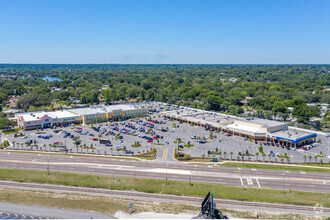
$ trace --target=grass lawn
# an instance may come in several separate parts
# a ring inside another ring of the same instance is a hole
[[[245,161],[243,165],[241,164],[243,163],[233,163],[227,162],[229,163],[218,164],[219,166],[232,167],[250,168],[265,169],[283,170],[292,171],[312,172],[317,172],[330,173],[330,169],[322,169],[322,167],[321,166],[317,166],[320,168],[306,167],[302,167],[285,165],[267,164],[266,164],[246,163]],[[323,166],[326,167],[330,167],[327,165]]]
[[[36,154],[36,153],[40,154],[53,155],[59,155],[63,156],[63,155],[67,156],[82,157],[89,157],[104,158],[108,158],[106,159],[113,158],[123,160],[139,160],[133,157],[119,157],[115,155],[114,156],[110,155],[109,156],[92,154],[83,154],[65,153],[51,153],[43,152],[37,151],[39,152],[33,151],[23,151],[17,150],[15,151],[3,150],[3,152],[21,153],[27,153]],[[58,146],[59,149],[62,146]],[[82,148],[82,146],[79,147]],[[115,151],[114,149],[113,151]]]
[[[134,200],[110,198],[105,197],[76,194],[57,193],[47,192],[37,192],[21,190],[7,189],[0,189],[0,202],[3,202],[29,205],[42,206],[57,208],[70,209],[85,211],[90,211],[97,212],[109,215],[114,215],[118,211],[127,211],[127,205],[132,202],[134,202],[134,208],[135,212],[151,212],[174,213],[180,213],[188,211],[192,211],[197,214],[200,207],[170,203],[156,203]]]
[[[0,180],[24,182],[43,183],[75,186],[84,187],[101,188],[117,190],[130,190],[151,193],[155,193],[190,196],[204,197],[208,191],[213,191],[215,198],[229,199],[247,201],[251,201],[275,203],[290,204],[312,206],[318,204],[324,207],[330,207],[330,194],[292,191],[284,194],[281,190],[264,189],[254,188],[245,188],[223,185],[196,183],[190,184],[186,182],[168,181],[168,185],[166,185],[165,180],[156,180],[135,178],[137,179],[124,177],[120,177],[120,182],[116,182],[117,177],[113,181],[113,177],[109,176],[78,174],[59,172],[51,172],[51,176],[45,171],[11,169],[0,169]]]
[[[183,146],[187,148],[194,147],[194,144],[187,144],[183,145]]]
[[[12,129],[8,130],[2,131],[4,135],[7,135],[16,133],[18,130],[16,129]]]

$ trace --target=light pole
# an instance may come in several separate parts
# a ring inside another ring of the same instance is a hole
[[[49,163],[49,155],[48,157],[48,166],[47,167],[48,175],[50,175],[50,171],[49,168],[50,170]]]
[[[285,193],[285,171],[283,169],[283,193]]]
[[[166,186],[167,184],[167,175],[168,163],[166,163]]]

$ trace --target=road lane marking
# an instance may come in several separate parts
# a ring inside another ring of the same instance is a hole
[[[256,177],[256,181],[257,183],[259,188],[261,188],[261,187],[257,178]]]
[[[253,183],[252,179],[248,178],[247,177],[247,181],[248,185],[253,185]]]
[[[252,168],[252,171],[256,171],[256,169],[254,168]]]
[[[299,172],[302,174],[306,174],[306,172]]]
[[[243,181],[241,176],[240,179],[242,187],[244,186]]]
[[[286,171],[286,173],[291,173],[288,171]]]

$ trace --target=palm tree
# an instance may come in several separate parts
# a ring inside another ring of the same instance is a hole
[[[304,163],[306,163],[306,160],[307,156],[305,154],[303,158],[304,158]]]
[[[25,144],[21,143],[22,148],[23,150],[23,145]]]
[[[317,161],[317,155],[314,156],[315,162],[316,164]]]
[[[50,152],[51,150],[52,145],[50,143],[49,146]]]
[[[46,144],[42,145],[44,146],[46,152]]]
[[[12,144],[13,142],[13,147],[15,150],[15,143],[17,142],[13,141]]]
[[[269,152],[268,156],[269,158],[269,162],[271,162],[271,154]]]
[[[290,158],[287,158],[287,162],[290,163]]]
[[[231,161],[232,159],[233,152],[230,152],[231,157]]]
[[[19,148],[19,143],[16,143],[18,150]]]
[[[226,154],[228,153],[224,152],[223,154],[226,161]]]
[[[311,162],[312,156],[309,156],[309,160],[311,164]]]
[[[257,158],[257,162],[258,160],[259,152],[255,152],[257,153],[255,154]]]

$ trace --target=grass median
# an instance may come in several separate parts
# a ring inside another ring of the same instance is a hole
[[[96,175],[76,174],[60,172],[52,172],[48,176],[46,171],[11,169],[0,169],[0,180],[36,183],[41,183],[76,186],[83,187],[100,188],[118,190],[131,190],[150,193],[155,193],[190,196],[204,197],[208,191],[213,191],[216,198],[229,199],[245,201],[250,201],[276,203],[311,206],[320,205],[324,207],[330,207],[330,194],[321,193],[301,192],[293,191],[284,193],[280,190],[252,188],[244,189],[240,187],[211,184],[196,183],[190,184],[186,182],[169,181],[167,186],[164,180],[142,179],[138,178],[117,177]],[[116,180],[120,178],[120,181]]]
[[[288,165],[269,164],[265,164],[249,163],[244,162],[244,164],[240,163],[235,163],[227,162],[229,163],[225,163],[219,164],[219,166],[230,167],[250,168],[259,169],[268,169],[281,170],[307,172],[313,172],[330,173],[330,168],[328,165],[324,165],[322,168],[322,165],[316,166],[311,166],[308,164],[292,166]]]

